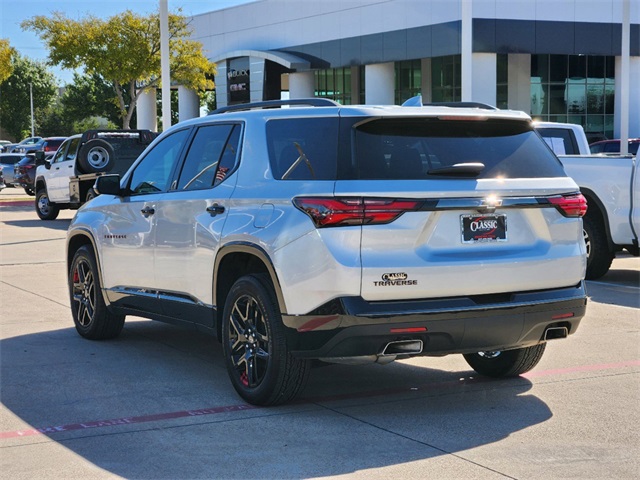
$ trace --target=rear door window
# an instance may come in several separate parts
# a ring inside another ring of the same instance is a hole
[[[441,174],[457,164],[484,164],[476,178],[516,178],[561,177],[566,176],[559,161],[528,122],[496,120],[441,120],[436,118],[383,119],[371,121],[355,128],[354,157],[356,178],[367,179],[427,179],[450,178],[448,174]]]
[[[270,120],[267,124],[268,151],[271,167],[274,177],[278,180],[332,180],[336,179],[337,161],[338,131],[339,120],[336,116],[329,118],[294,118]]]
[[[179,179],[177,190],[194,190],[210,188],[223,181],[234,167],[238,151],[239,135],[241,126],[232,124],[224,124],[220,125],[210,125],[199,128],[189,148]]]

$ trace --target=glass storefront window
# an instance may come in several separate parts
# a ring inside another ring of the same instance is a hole
[[[315,70],[315,86],[316,84],[315,96],[327,98],[331,99],[343,105],[349,105],[352,103],[351,88],[351,67],[320,70]]]
[[[432,102],[449,102],[461,100],[461,55],[452,55],[450,56],[436,57],[432,58]]]
[[[400,105],[408,99],[421,93],[422,74],[421,69],[421,64],[420,60],[411,60],[409,61],[401,61],[395,63],[395,103]]]
[[[560,55],[531,55],[531,115],[536,119],[551,121],[575,123],[583,126],[586,133],[603,133],[610,139],[613,135],[613,115],[615,87],[615,58],[610,56]]]

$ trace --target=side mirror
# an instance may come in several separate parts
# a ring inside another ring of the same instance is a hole
[[[44,165],[47,170],[51,169],[51,160],[44,160]]]
[[[108,175],[104,175],[97,177],[96,181],[93,187],[97,194],[101,195],[104,194],[111,195],[122,196],[122,190],[120,187],[120,176],[117,174],[112,174]]]
[[[36,165],[44,165],[45,163],[45,152],[43,151],[36,151],[35,154]]]

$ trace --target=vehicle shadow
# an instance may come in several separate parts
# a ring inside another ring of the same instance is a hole
[[[42,220],[38,219],[31,220],[9,220],[3,221],[6,225],[20,227],[29,228],[38,227],[42,227],[54,230],[66,231],[71,223],[71,219]]]
[[[104,471],[127,478],[304,478],[346,474],[435,457],[497,442],[520,430],[545,422],[553,416],[546,403],[528,392],[533,385],[525,378],[495,381],[479,381],[467,370],[456,372],[426,368],[402,362],[385,365],[349,366],[333,365],[312,370],[308,385],[299,402],[279,407],[248,409],[235,393],[224,369],[221,347],[214,339],[188,330],[148,321],[128,321],[120,338],[99,343],[82,339],[70,328],[8,338],[0,343],[2,404],[22,422],[11,421],[17,430],[24,422],[34,428],[54,427],[42,433]],[[0,431],[0,441],[20,445],[24,439]],[[175,412],[200,411],[199,416],[175,416]],[[65,431],[65,425],[76,425],[75,431]]]
[[[640,269],[611,268],[608,273],[596,281],[587,281],[587,291],[589,296],[592,301],[600,303],[618,305],[633,308],[640,308],[640,295],[637,294],[640,287]]]

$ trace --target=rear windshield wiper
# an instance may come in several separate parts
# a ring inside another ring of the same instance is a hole
[[[483,163],[477,162],[470,162],[466,163],[460,163],[444,167],[428,170],[427,175],[437,175],[466,176],[472,177],[479,175],[484,170],[485,166]]]

